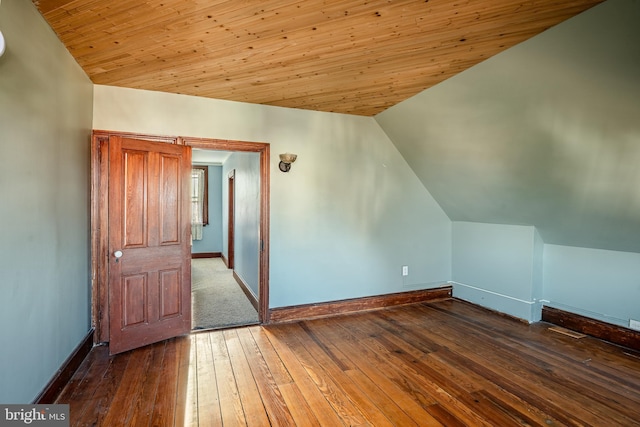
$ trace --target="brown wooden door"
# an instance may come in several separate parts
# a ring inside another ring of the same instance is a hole
[[[114,354],[187,333],[191,330],[190,211],[189,197],[191,148],[187,146],[146,141],[112,135],[109,140],[109,323],[110,354]]]

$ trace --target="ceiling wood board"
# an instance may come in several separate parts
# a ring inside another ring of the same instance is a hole
[[[32,0],[70,52],[94,83],[278,106],[372,116],[597,4],[603,0],[523,0],[333,1],[255,0]]]

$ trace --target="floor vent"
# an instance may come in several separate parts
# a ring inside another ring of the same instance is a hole
[[[586,337],[587,335],[577,332],[565,328],[559,327],[554,327],[556,326],[547,328],[551,331],[559,333],[576,339],[580,339]]]

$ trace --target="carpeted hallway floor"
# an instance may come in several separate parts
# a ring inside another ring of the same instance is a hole
[[[228,269],[220,258],[204,258],[202,259],[192,259],[192,329],[213,329],[259,323],[257,312],[233,277],[232,270]]]

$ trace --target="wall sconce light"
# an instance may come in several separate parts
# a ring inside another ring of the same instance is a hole
[[[0,57],[2,57],[4,53],[6,48],[6,44],[5,39],[1,31],[0,32]],[[1,3],[1,0],[0,1]]]
[[[289,153],[279,154],[280,159],[279,168],[282,172],[287,172],[289,171],[291,167],[291,163],[295,162],[297,156],[298,155]]]
[[[0,32],[0,57],[2,57],[5,51],[6,45],[4,37],[1,31]]]

